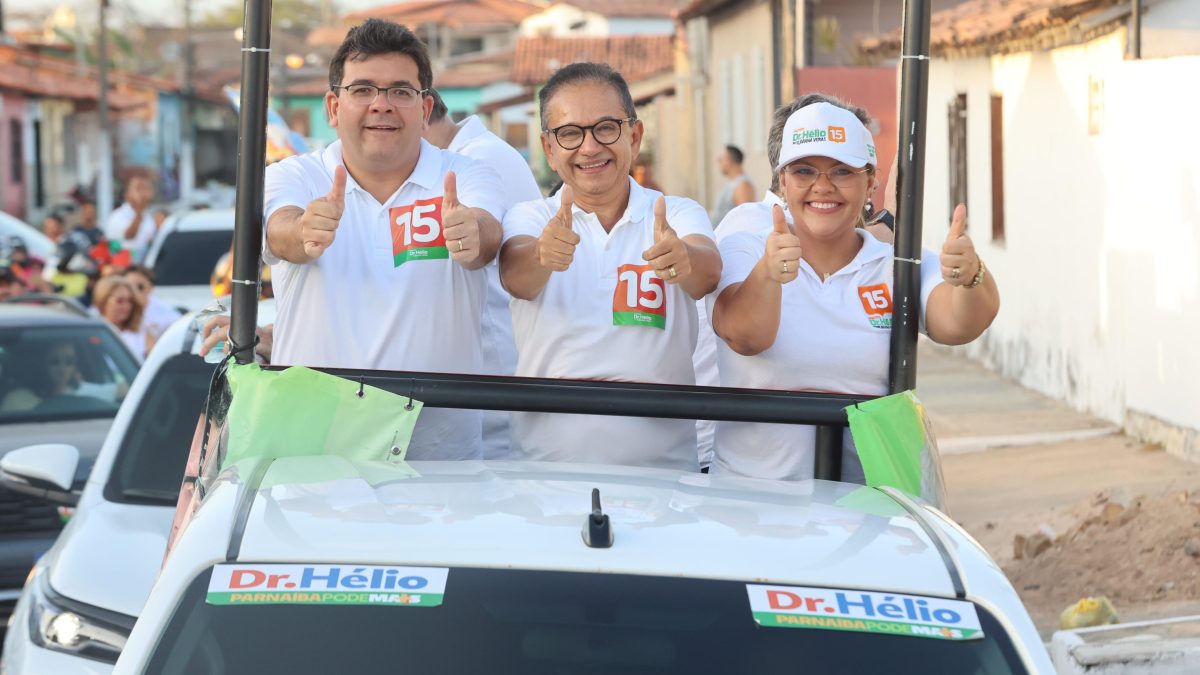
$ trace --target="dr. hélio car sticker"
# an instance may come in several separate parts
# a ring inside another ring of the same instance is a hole
[[[301,604],[352,605],[436,606],[442,604],[448,572],[446,568],[336,565],[273,564],[217,564],[213,569],[206,600],[208,604],[221,605]]]
[[[747,589],[754,620],[763,627],[803,628],[873,633],[952,640],[982,639],[983,634],[974,605],[970,602],[890,593],[786,586],[748,585]]]

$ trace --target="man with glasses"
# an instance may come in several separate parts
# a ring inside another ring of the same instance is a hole
[[[326,95],[326,113],[339,139],[322,151],[285,160],[266,169],[264,259],[270,263],[278,309],[272,357],[274,363],[326,367],[473,373],[481,370],[480,318],[487,288],[486,267],[499,247],[503,189],[498,174],[477,161],[437,148],[422,139],[422,130],[431,109],[432,72],[426,48],[411,31],[395,23],[373,19],[351,29],[330,63],[330,90]],[[477,411],[425,409],[415,429],[407,457],[415,459],[457,459],[480,457],[481,417]]]
[[[512,296],[513,329],[518,351],[517,375],[684,384],[695,381],[691,358],[696,338],[697,316],[695,300],[712,291],[720,275],[720,261],[705,210],[693,201],[642,188],[630,178],[630,168],[639,151],[643,133],[626,81],[608,66],[576,62],[557,71],[539,93],[543,148],[549,163],[565,184],[552,198],[520,204],[506,215],[500,264],[502,280]],[[513,455],[528,459],[581,461],[696,469],[696,429],[692,421],[526,413],[513,413]]]

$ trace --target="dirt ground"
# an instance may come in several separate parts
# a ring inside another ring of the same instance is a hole
[[[1006,572],[1045,637],[1058,628],[1061,611],[1083,597],[1107,595],[1122,622],[1200,613],[1200,467],[1118,434],[1084,441],[989,450],[970,454],[948,454],[943,457],[950,513],[986,548]],[[1036,540],[1025,544],[1018,559],[1014,543],[1018,536]],[[1031,557],[1032,549],[1045,548]]]

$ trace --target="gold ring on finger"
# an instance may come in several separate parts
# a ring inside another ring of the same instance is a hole
[[[455,240],[457,244],[457,252],[462,252],[464,249],[464,247],[461,239],[457,240]]]
[[[952,268],[951,273],[951,279],[958,279],[961,274],[961,268],[956,266],[957,267]]]
[[[674,279],[677,277],[677,273],[674,263],[668,267],[669,278]]]
[[[789,271],[788,261],[784,260],[783,263],[783,271],[785,274],[790,272]]]

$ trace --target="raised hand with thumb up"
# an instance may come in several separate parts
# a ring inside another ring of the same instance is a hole
[[[571,265],[576,247],[580,241],[580,237],[573,229],[573,193],[570,186],[564,184],[559,192],[560,200],[560,207],[544,228],[537,242],[537,259],[542,266],[553,272],[562,272],[567,270]]]
[[[786,220],[782,207],[776,204],[773,208],[773,230],[767,238],[763,260],[771,279],[781,284],[786,284],[797,278],[802,251],[800,240]]]
[[[679,283],[691,273],[692,265],[688,248],[667,221],[665,198],[660,196],[654,204],[653,245],[643,253],[643,258],[655,269],[656,275],[670,283]]]
[[[462,265],[468,265],[478,258],[481,246],[481,236],[480,227],[474,211],[460,203],[457,192],[457,176],[452,170],[445,174],[441,210],[443,233],[452,260]]]
[[[972,284],[980,268],[980,260],[970,238],[966,233],[966,204],[959,204],[954,211],[949,232],[941,251],[940,260],[942,275],[945,282],[953,286],[966,286]]]
[[[299,220],[301,237],[305,254],[310,260],[319,258],[333,242],[345,207],[345,197],[347,174],[344,166],[338,166],[335,171],[331,191],[326,195],[309,202]]]

